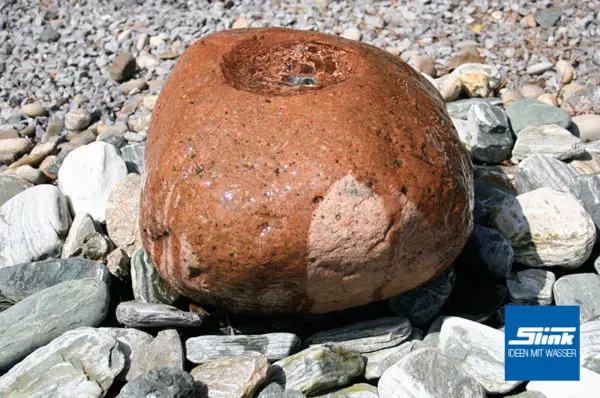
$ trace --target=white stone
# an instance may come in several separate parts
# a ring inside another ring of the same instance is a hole
[[[580,370],[580,381],[532,381],[527,384],[527,391],[538,391],[545,395],[546,398],[588,398],[597,397],[600,390],[600,374],[594,372],[582,367]]]
[[[90,125],[92,120],[92,116],[90,112],[84,109],[75,109],[65,114],[65,127],[70,130],[74,130],[76,131],[83,130]]]
[[[548,188],[540,188],[504,201],[502,206],[492,219],[495,228],[509,240],[515,252],[515,261],[531,267],[537,267],[558,266],[572,269],[581,266],[591,254],[596,238],[596,228],[591,217],[576,198],[570,193],[559,192]]]
[[[104,142],[95,142],[78,148],[68,154],[58,172],[59,187],[68,198],[75,213],[86,212],[95,220],[101,222],[105,222],[105,215],[110,193],[115,185],[127,175],[127,168],[125,163],[113,146]]]
[[[350,27],[343,31],[340,36],[347,39],[351,40],[360,41],[362,37],[362,34],[360,30],[356,27]]]
[[[58,257],[60,253],[71,222],[66,199],[58,189],[51,185],[38,185],[22,192],[13,197],[0,207],[0,267],[5,267],[49,257]]]

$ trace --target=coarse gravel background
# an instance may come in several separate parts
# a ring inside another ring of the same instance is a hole
[[[575,65],[575,83],[598,84],[600,65],[600,1],[430,1],[330,1],[326,0],[280,1],[231,0],[227,1],[143,1],[137,0],[97,1],[27,1],[3,0],[0,5],[0,127],[23,128],[27,122],[18,108],[27,103],[38,101],[51,110],[49,118],[62,118],[69,109],[84,107],[93,113],[95,119],[113,123],[126,98],[108,72],[115,55],[126,50],[150,60],[136,71],[134,77],[143,77],[147,81],[166,79],[182,49],[210,32],[237,27],[278,26],[346,35],[405,56],[416,53],[431,56],[442,73],[452,58],[466,50],[478,52],[488,63],[496,66],[506,75],[507,87],[514,89],[526,82],[536,82],[554,92],[558,85],[555,72],[527,75],[528,66],[564,59]],[[560,8],[559,18],[552,27],[532,26],[532,12],[549,7]],[[36,137],[40,137],[46,127],[48,117],[36,118]]]

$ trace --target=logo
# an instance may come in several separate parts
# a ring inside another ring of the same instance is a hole
[[[505,380],[511,381],[536,380],[556,380],[571,381],[580,379],[580,343],[579,339],[580,311],[578,306],[510,306],[505,306]]]

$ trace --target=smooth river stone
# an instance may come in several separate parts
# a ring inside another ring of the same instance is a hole
[[[455,274],[453,269],[449,268],[434,279],[423,285],[401,295],[391,298],[389,302],[392,310],[395,314],[407,317],[413,323],[420,325],[427,323],[437,315],[449,297],[454,287],[455,281]]]
[[[102,322],[107,314],[110,300],[108,287],[104,281],[96,279],[80,279],[60,283],[31,295],[4,311],[0,313],[0,370],[10,367],[39,347],[48,343],[65,332],[83,326],[97,326]]]
[[[31,187],[34,185],[22,178],[12,174],[4,174],[0,174],[0,206],[1,206],[13,197]]]
[[[527,127],[520,131],[512,151],[512,156],[513,162],[522,160],[531,155],[536,154],[545,154],[561,160],[567,160],[582,155],[585,151],[584,145],[580,139],[575,136],[568,130],[555,124],[550,125],[534,126]]]
[[[509,105],[506,110],[507,115],[511,123],[513,131],[518,135],[525,127],[553,124],[559,125],[560,127],[567,128],[571,125],[571,117],[565,110],[533,99],[525,99],[516,101]]]
[[[90,398],[104,396],[116,377],[122,370],[125,362],[124,355],[120,350],[118,341],[106,334],[96,329],[90,328],[78,328],[64,333],[45,346],[37,349],[0,378],[0,396],[7,398],[25,397],[30,398],[65,397]]]
[[[583,205],[592,218],[596,226],[600,229],[600,175],[594,175],[590,176],[578,176],[570,180],[570,189],[571,191]]]
[[[268,381],[275,381],[285,389],[297,390],[307,395],[313,395],[331,388],[342,387],[348,384],[362,373],[364,368],[364,358],[358,353],[331,345],[311,347],[275,363],[269,368]]]
[[[489,272],[495,277],[504,278],[510,273],[514,260],[514,251],[509,241],[501,234],[496,230],[476,224],[471,236],[470,241],[478,255],[478,257]]]
[[[306,343],[310,345],[333,344],[344,349],[356,352],[365,353],[379,350],[398,345],[410,337],[412,330],[410,322],[405,316],[398,316],[364,321],[338,328],[320,332],[308,338]]]
[[[512,303],[526,305],[551,305],[553,300],[553,295],[552,291],[556,278],[552,272],[541,269],[528,269],[512,273],[507,278],[507,285],[509,298]]]
[[[253,397],[256,391],[265,379],[269,368],[269,364],[266,358],[260,353],[251,351],[240,355],[203,364],[192,369],[191,374],[195,380],[205,385],[207,392],[206,396],[209,398],[240,398]]]
[[[420,346],[417,339],[403,343],[397,346],[369,353],[362,355],[366,358],[365,377],[368,380],[374,380],[380,378],[385,371],[396,363],[402,358]]]
[[[116,309],[116,318],[120,323],[130,327],[196,327],[202,325],[202,318],[196,313],[182,311],[172,306],[165,304],[159,304],[147,303],[136,301],[127,301],[119,304]]]
[[[379,398],[377,388],[371,385],[364,383],[358,383],[344,388],[335,390],[321,395],[313,396],[315,398]]]
[[[580,353],[582,366],[600,374],[600,318],[582,324],[580,328]]]
[[[153,264],[148,257],[147,252],[143,249],[139,249],[133,256],[131,260],[131,277],[133,294],[135,299],[140,302],[160,304],[172,304],[181,296],[174,290],[173,290],[157,271]]]
[[[517,168],[515,185],[518,193],[522,194],[543,187],[562,192],[569,192],[571,180],[579,174],[565,163],[548,155],[537,154],[528,157],[520,163]]]
[[[378,386],[379,398],[412,398],[433,397],[458,398],[467,397],[471,398],[486,397],[485,391],[479,383],[456,363],[442,354],[439,350],[429,347],[425,347],[416,350],[403,357],[394,365],[385,371],[379,381]]]
[[[9,306],[39,291],[65,281],[83,279],[88,278],[102,280],[108,285],[110,282],[110,275],[107,268],[100,262],[84,259],[72,258],[74,259],[50,260],[21,264],[10,267],[0,268],[0,310],[5,306]]]
[[[532,381],[528,383],[526,387],[528,391],[539,391],[547,398],[588,398],[597,397],[600,385],[600,374],[594,372],[584,367],[580,368],[580,381]]]
[[[300,340],[295,334],[289,333],[270,333],[259,335],[229,335],[201,336],[189,338],[186,342],[186,353],[188,361],[198,364],[204,363],[216,360],[224,359],[251,351],[258,352],[264,355],[270,361],[276,361],[292,355],[297,347],[300,345]]]
[[[535,190],[522,194],[511,200],[506,200],[501,208],[493,218],[494,227],[509,240],[515,252],[515,261],[531,267],[539,267],[558,266],[571,269],[579,267],[587,260],[591,253],[596,239],[596,228],[590,216],[573,194],[560,192],[547,188],[540,188]]]
[[[583,273],[581,274],[573,274],[560,277],[553,286],[553,291],[556,305],[572,305],[580,307],[580,314],[581,324],[595,319],[600,316],[600,275],[593,273]]]
[[[517,381],[504,381],[504,333],[485,325],[462,318],[450,317],[443,322],[439,337],[439,349],[444,355],[460,364],[464,370],[476,379],[488,393],[495,394],[508,393],[523,382]]]
[[[0,268],[52,257],[59,257],[64,240],[68,232],[71,220],[66,199],[57,187],[50,185],[38,185],[22,192],[13,197],[0,207],[0,240],[3,244],[0,248]]]

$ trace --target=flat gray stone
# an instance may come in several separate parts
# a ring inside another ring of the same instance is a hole
[[[184,363],[184,359],[183,346],[177,330],[173,329],[161,330],[154,339],[141,350],[134,352],[131,358],[131,366],[126,380],[131,380],[148,371],[165,367],[179,369],[183,369]]]
[[[567,128],[571,125],[571,117],[565,110],[534,99],[523,99],[511,103],[505,111],[510,121],[513,130],[518,136],[521,131],[527,127],[532,126],[537,126],[553,124],[559,125],[560,127]]]
[[[490,98],[473,98],[463,99],[446,103],[446,108],[449,115],[453,118],[462,119],[466,120],[468,118],[468,114],[470,110],[473,105],[478,104],[484,103],[495,106],[502,106],[502,102],[501,98],[492,97]]]
[[[119,304],[116,309],[116,318],[120,323],[130,327],[199,327],[202,323],[202,318],[197,313],[182,311],[172,306],[165,304],[155,304],[136,301],[127,301]]]
[[[350,351],[365,353],[374,351],[398,345],[410,337],[412,330],[409,320],[403,316],[397,316],[364,321],[338,328],[320,332],[308,338],[306,343],[310,345],[332,344]]]
[[[542,8],[535,12],[533,16],[536,22],[542,27],[546,29],[553,27],[563,14],[563,10],[559,8],[555,7],[551,7],[547,8]]]
[[[0,176],[0,206],[1,206],[14,196],[20,193],[33,186],[33,184],[26,180],[13,174],[8,174],[2,173]]]
[[[358,383],[344,388],[331,391],[322,395],[314,396],[316,398],[379,398],[377,388],[371,385],[364,383]]]
[[[512,152],[512,158],[513,162],[517,162],[535,154],[544,154],[562,160],[568,160],[582,155],[585,151],[584,145],[580,139],[572,134],[569,130],[555,124],[535,126],[526,127],[519,132]]]
[[[501,234],[496,230],[475,224],[473,232],[470,238],[470,241],[486,269],[494,276],[501,278],[505,278],[510,272],[512,268],[514,260],[514,251],[509,241]]]
[[[597,227],[600,228],[600,175],[592,175],[590,176],[577,176],[571,179],[569,186],[570,190],[583,205],[583,206],[590,215]]]
[[[589,321],[581,325],[580,330],[580,348],[581,362],[582,366],[595,372],[600,374],[600,319],[594,319],[596,320]]]
[[[571,179],[579,175],[569,165],[551,156],[543,154],[537,154],[528,157],[518,164],[516,175],[516,181],[515,183],[518,193],[522,194],[543,187],[562,192],[569,192]]]
[[[368,380],[374,380],[380,378],[385,371],[396,363],[402,358],[419,347],[418,340],[412,340],[403,343],[397,346],[369,353],[363,355],[366,359],[365,373],[364,377]]]
[[[161,276],[155,268],[144,249],[139,249],[133,256],[131,260],[131,276],[133,293],[136,300],[142,302],[160,304],[173,304],[181,295],[169,286],[166,281]]]
[[[205,388],[199,383],[195,382],[190,374],[180,369],[174,368],[159,368],[150,371],[141,375],[137,378],[123,386],[117,398],[191,398],[206,397]]]
[[[542,267],[557,266],[572,269],[579,267],[587,260],[591,253],[596,240],[596,228],[590,216],[579,202],[572,194],[560,192],[547,188],[540,188],[535,190],[522,194],[511,200],[506,200],[493,218],[494,227],[509,240],[515,252],[515,261],[531,267]]]
[[[580,307],[580,313],[581,323],[583,323],[600,318],[600,275],[593,273],[584,273],[580,274],[573,274],[560,277],[553,286],[553,291],[556,305],[576,305]]]
[[[129,173],[134,173],[141,174],[144,168],[145,142],[125,146],[120,149],[121,153],[121,156],[125,162]]]
[[[251,351],[258,352],[264,355],[270,361],[276,361],[292,355],[300,344],[300,340],[295,334],[289,333],[270,333],[259,335],[208,335],[189,338],[186,342],[186,353],[188,361],[198,364],[224,359]]]
[[[56,186],[48,185],[38,185],[22,192],[13,197],[0,207],[0,240],[2,244],[0,248],[0,268],[43,259],[60,256],[64,239],[68,232],[71,220],[66,199]]]
[[[532,381],[528,383],[526,387],[528,391],[537,391],[542,393],[547,398],[563,398],[567,397],[572,398],[589,398],[597,396],[598,392],[598,386],[600,386],[600,374],[594,372],[586,368],[582,367],[580,370],[580,381]]]
[[[191,374],[194,379],[206,386],[208,398],[253,397],[255,393],[265,380],[269,366],[267,359],[260,353],[250,351],[240,355],[203,364],[192,369]]]
[[[106,393],[116,377],[122,370],[125,361],[117,340],[96,329],[84,327],[66,332],[42,347],[37,349],[0,378],[0,396],[7,398],[14,397],[42,398],[53,397],[103,397]]]
[[[60,283],[31,295],[4,311],[0,313],[0,370],[10,367],[39,347],[48,343],[65,332],[83,326],[97,326],[106,316],[110,299],[108,287],[104,281],[97,279],[79,279]]]
[[[594,262],[594,267],[597,273],[600,274],[600,255],[599,258],[598,256]]]
[[[508,276],[507,281],[508,294],[512,303],[524,305],[551,305],[553,301],[553,296],[552,289],[556,280],[555,276],[552,272],[541,269],[527,269],[522,271],[512,273]]]
[[[42,290],[60,283],[71,280],[76,280],[88,278],[100,280],[107,284],[110,284],[110,275],[107,268],[103,264],[99,262],[83,259],[75,259],[50,260],[21,264],[10,267],[0,268],[0,310],[20,301],[29,296]]]
[[[152,342],[153,338],[150,334],[136,329],[130,328],[102,327],[97,329],[119,341],[119,349],[124,355],[124,367],[117,377],[118,380],[132,380],[144,372],[139,372],[134,376],[130,370],[133,358],[137,356],[141,357],[147,348]]]
[[[486,397],[485,391],[477,381],[457,364],[445,356],[435,348],[425,347],[416,350],[403,357],[394,365],[385,371],[378,383],[378,392],[380,398],[410,398],[433,397],[454,397],[458,398],[467,397],[473,398],[478,397]]]
[[[439,350],[447,357],[457,362],[465,371],[476,379],[489,394],[502,394],[510,392],[523,382],[517,381],[504,381],[504,333],[485,325],[462,318],[450,317],[443,322],[439,337]]]
[[[276,362],[270,367],[267,380],[276,382],[286,389],[297,390],[307,395],[313,395],[331,388],[346,386],[363,372],[364,366],[364,358],[359,354],[337,346],[327,345],[311,347],[284,359]]]
[[[392,310],[395,314],[407,317],[411,323],[419,325],[425,324],[434,318],[439,312],[449,297],[453,289],[455,281],[455,274],[453,269],[449,268],[434,279],[425,284],[405,293],[394,297],[389,300],[390,306]]]

